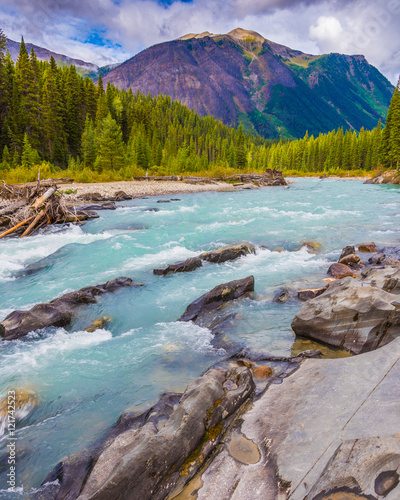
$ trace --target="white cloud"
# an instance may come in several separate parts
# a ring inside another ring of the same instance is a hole
[[[119,0],[117,4],[110,0],[14,0],[11,8],[9,0],[0,0],[1,25],[8,36],[17,38],[24,33],[26,40],[56,51],[101,64],[119,61],[151,45],[176,38],[186,33],[208,31],[215,33],[225,33],[237,27],[254,30],[271,40],[310,53],[340,52],[350,54],[363,54],[395,83],[400,71],[400,31],[400,0],[380,0],[378,7],[376,0],[196,0],[190,2],[177,1],[165,7],[155,0]],[[101,31],[104,37],[112,42],[103,47],[90,43],[83,43],[90,32]]]
[[[312,40],[316,40],[320,42],[335,42],[338,38],[343,33],[343,29],[341,23],[337,18],[332,16],[328,17],[324,16],[320,16],[317,21],[317,24],[310,27],[309,33]]]

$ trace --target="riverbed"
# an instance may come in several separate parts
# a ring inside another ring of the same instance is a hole
[[[294,299],[281,304],[271,301],[282,285],[294,290],[322,285],[330,262],[336,260],[345,245],[374,241],[381,247],[399,244],[400,187],[365,185],[359,181],[294,179],[289,188],[278,187],[236,192],[214,192],[176,195],[177,201],[158,203],[159,196],[119,203],[117,211],[100,211],[100,218],[79,227],[53,228],[31,238],[0,240],[0,321],[14,309],[24,309],[85,286],[97,284],[124,275],[146,286],[126,289],[101,297],[98,303],[81,310],[70,327],[34,332],[22,340],[0,343],[0,395],[4,396],[9,389],[25,388],[37,394],[38,405],[17,427],[18,454],[17,484],[21,487],[15,498],[39,486],[48,473],[63,457],[84,447],[101,437],[127,408],[141,411],[157,401],[164,391],[181,391],[210,366],[224,357],[226,351],[212,346],[211,332],[192,324],[175,322],[189,303],[218,284],[252,275],[255,279],[255,296],[230,304],[229,309],[239,317],[226,340],[280,355],[289,355],[295,338],[289,324],[302,304]],[[256,254],[221,264],[206,263],[196,271],[163,277],[153,275],[152,269],[226,245],[247,242],[257,245]],[[7,437],[0,436],[0,489],[6,487],[5,462]],[[91,333],[83,330],[93,321],[102,316],[110,316],[113,320],[104,328]],[[305,242],[318,242],[316,252],[305,246]],[[38,262],[38,266],[27,275],[25,267]],[[0,491],[0,498],[12,498],[9,493]]]

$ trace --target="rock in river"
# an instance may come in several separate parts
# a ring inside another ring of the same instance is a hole
[[[352,269],[348,266],[344,264],[338,263],[333,263],[328,270],[328,275],[332,276],[334,278],[339,279],[350,276],[353,276],[354,273]]]
[[[250,276],[240,280],[236,280],[223,284],[217,286],[209,292],[203,295],[190,304],[178,321],[192,321],[200,325],[204,316],[222,306],[226,302],[240,298],[249,293],[254,291],[254,276]]]
[[[302,362],[299,368],[279,384],[272,384],[239,419],[224,438],[225,446],[220,447],[210,463],[188,485],[181,498],[237,500],[338,500],[375,499],[396,500],[400,498],[399,472],[400,460],[400,404],[398,396],[400,389],[400,338],[394,343],[376,351],[344,359],[309,359]],[[254,449],[256,457],[247,453],[237,454],[229,444],[241,437],[241,447],[244,452],[250,448]],[[188,493],[194,489],[197,494],[192,497]]]
[[[388,343],[400,334],[400,303],[398,296],[378,287],[379,284],[391,290],[399,290],[397,277],[393,275],[399,270],[390,271],[384,269],[375,271],[375,287],[371,282],[372,276],[366,272],[360,279],[346,278],[333,283],[324,294],[306,303],[295,317],[292,323],[292,328],[297,335],[323,342],[327,344],[345,349],[355,354],[373,350]]]
[[[74,314],[77,308],[83,305],[96,302],[96,296],[107,293],[113,292],[123,287],[132,286],[133,282],[131,278],[120,277],[99,285],[86,287],[79,290],[64,295],[49,302],[38,304],[29,310],[25,311],[15,311],[8,315],[0,324],[0,335],[3,340],[13,340],[24,336],[28,333],[35,330],[52,326],[57,327],[64,327],[71,323]]]
[[[232,421],[232,417],[253,392],[255,386],[249,369],[245,367],[229,369],[211,369],[200,378],[191,383],[177,403],[171,395],[166,401],[153,408],[141,416],[129,416],[122,418],[110,434],[91,450],[69,457],[58,464],[46,479],[38,498],[46,492],[46,484],[56,492],[51,498],[61,499],[102,500],[119,499],[158,500],[165,499],[172,490],[181,487],[196,473],[219,443],[224,432]],[[54,481],[58,481],[59,485],[54,486]]]
[[[234,260],[240,257],[251,253],[255,254],[255,247],[252,245],[243,243],[243,244],[224,247],[219,248],[215,250],[203,253],[199,256],[204,260],[214,263],[222,263],[229,260]]]
[[[171,273],[186,272],[190,272],[202,266],[202,259],[199,257],[195,257],[184,260],[186,261],[180,261],[173,264],[169,264],[169,265],[163,268],[157,268],[153,270],[153,273],[157,275],[166,275]]]

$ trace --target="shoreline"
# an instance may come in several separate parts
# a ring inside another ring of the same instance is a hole
[[[238,190],[234,186],[223,182],[214,181],[209,183],[197,184],[179,181],[158,181],[150,180],[148,181],[120,181],[105,183],[79,183],[63,184],[60,190],[67,199],[76,200],[79,196],[91,193],[99,193],[104,196],[110,197],[114,196],[117,191],[123,191],[128,195],[132,196],[132,199],[156,196],[163,196],[179,194],[207,192],[232,192]],[[69,190],[77,191],[74,193],[64,193]]]

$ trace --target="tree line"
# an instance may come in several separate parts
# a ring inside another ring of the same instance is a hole
[[[398,83],[392,98],[385,127],[383,128],[380,120],[375,129],[368,131],[363,128],[358,132],[351,130],[344,131],[343,128],[315,137],[306,135],[303,139],[288,142],[280,141],[270,146],[268,152],[268,165],[278,169],[294,171],[305,173],[316,172],[355,171],[353,170],[368,171],[382,169],[400,169],[400,92]]]
[[[73,65],[59,67],[53,57],[49,62],[38,60],[33,50],[28,54],[23,38],[15,65],[9,53],[5,53],[6,39],[0,29],[0,169],[5,177],[14,171],[33,173],[35,166],[45,163],[52,170],[67,169],[83,180],[105,179],[105,177],[128,178],[148,172],[164,175],[188,173],[226,172],[230,170],[261,171],[270,168],[296,172],[333,172],[349,170],[371,171],[380,168],[399,168],[400,150],[400,93],[398,84],[394,92],[385,127],[379,122],[375,130],[338,130],[315,137],[306,135],[303,139],[272,141],[256,135],[244,133],[242,127],[230,128],[210,116],[202,118],[185,106],[167,96],[150,96],[117,89],[109,82],[105,89],[100,75],[97,85],[88,77],[82,77]]]

